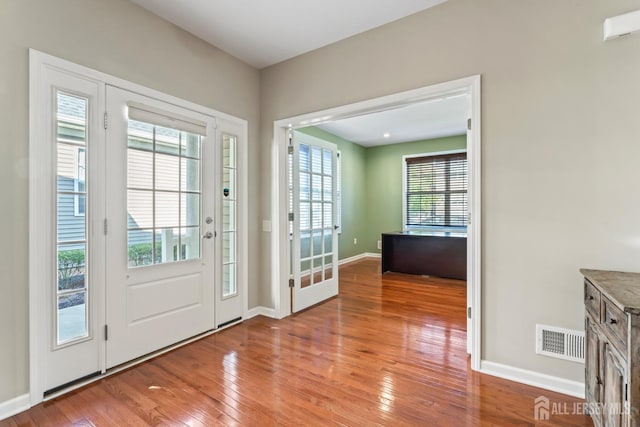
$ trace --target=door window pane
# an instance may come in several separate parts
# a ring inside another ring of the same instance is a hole
[[[142,230],[140,229],[134,229],[132,230],[128,230],[128,265],[131,267],[144,266],[153,264],[154,255],[153,240],[153,229]]]
[[[180,238],[182,250],[180,259],[184,260],[195,259],[200,258],[200,227],[195,227],[181,228],[181,238]]]
[[[128,121],[127,185],[128,245],[128,267],[135,267],[200,258],[201,252],[200,226],[201,210],[201,136],[133,120]]]

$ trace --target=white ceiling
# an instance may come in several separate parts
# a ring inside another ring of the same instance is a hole
[[[323,0],[319,1],[287,0],[130,0],[146,9],[230,54],[259,69],[274,64],[429,8],[447,0]]]
[[[468,116],[468,97],[465,93],[432,100],[399,108],[339,120],[316,125],[321,129],[350,141],[366,147],[429,139],[466,133],[466,124]],[[383,134],[390,134],[385,138]]]
[[[319,1],[283,0],[132,0],[131,1],[217,47],[257,68],[263,68],[429,8],[447,0],[325,0]],[[363,146],[373,146],[460,134],[465,133],[467,114],[467,96],[458,96],[434,100],[401,108],[345,119],[319,125],[322,129]]]

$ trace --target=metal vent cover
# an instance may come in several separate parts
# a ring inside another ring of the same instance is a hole
[[[577,362],[584,362],[585,354],[585,335],[583,331],[579,331],[545,325],[536,324],[536,353]]]

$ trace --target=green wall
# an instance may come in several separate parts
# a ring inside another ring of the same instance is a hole
[[[309,127],[298,130],[304,133],[336,144],[341,153],[342,191],[342,232],[339,236],[339,260],[367,252],[378,253],[377,244],[382,232],[402,230],[402,157],[406,155],[462,149],[466,148],[466,136],[462,135],[366,148],[341,138],[316,127]]]
[[[368,211],[366,233],[363,237],[363,252],[380,253],[376,246],[381,233],[385,232],[402,230],[402,164],[404,155],[417,154],[462,149],[466,149],[466,135],[455,136],[366,148],[366,180],[367,186],[365,203]]]

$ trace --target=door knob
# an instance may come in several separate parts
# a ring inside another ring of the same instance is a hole
[[[202,238],[209,239],[213,238],[214,236],[215,235],[211,232],[206,232],[202,237]]]

